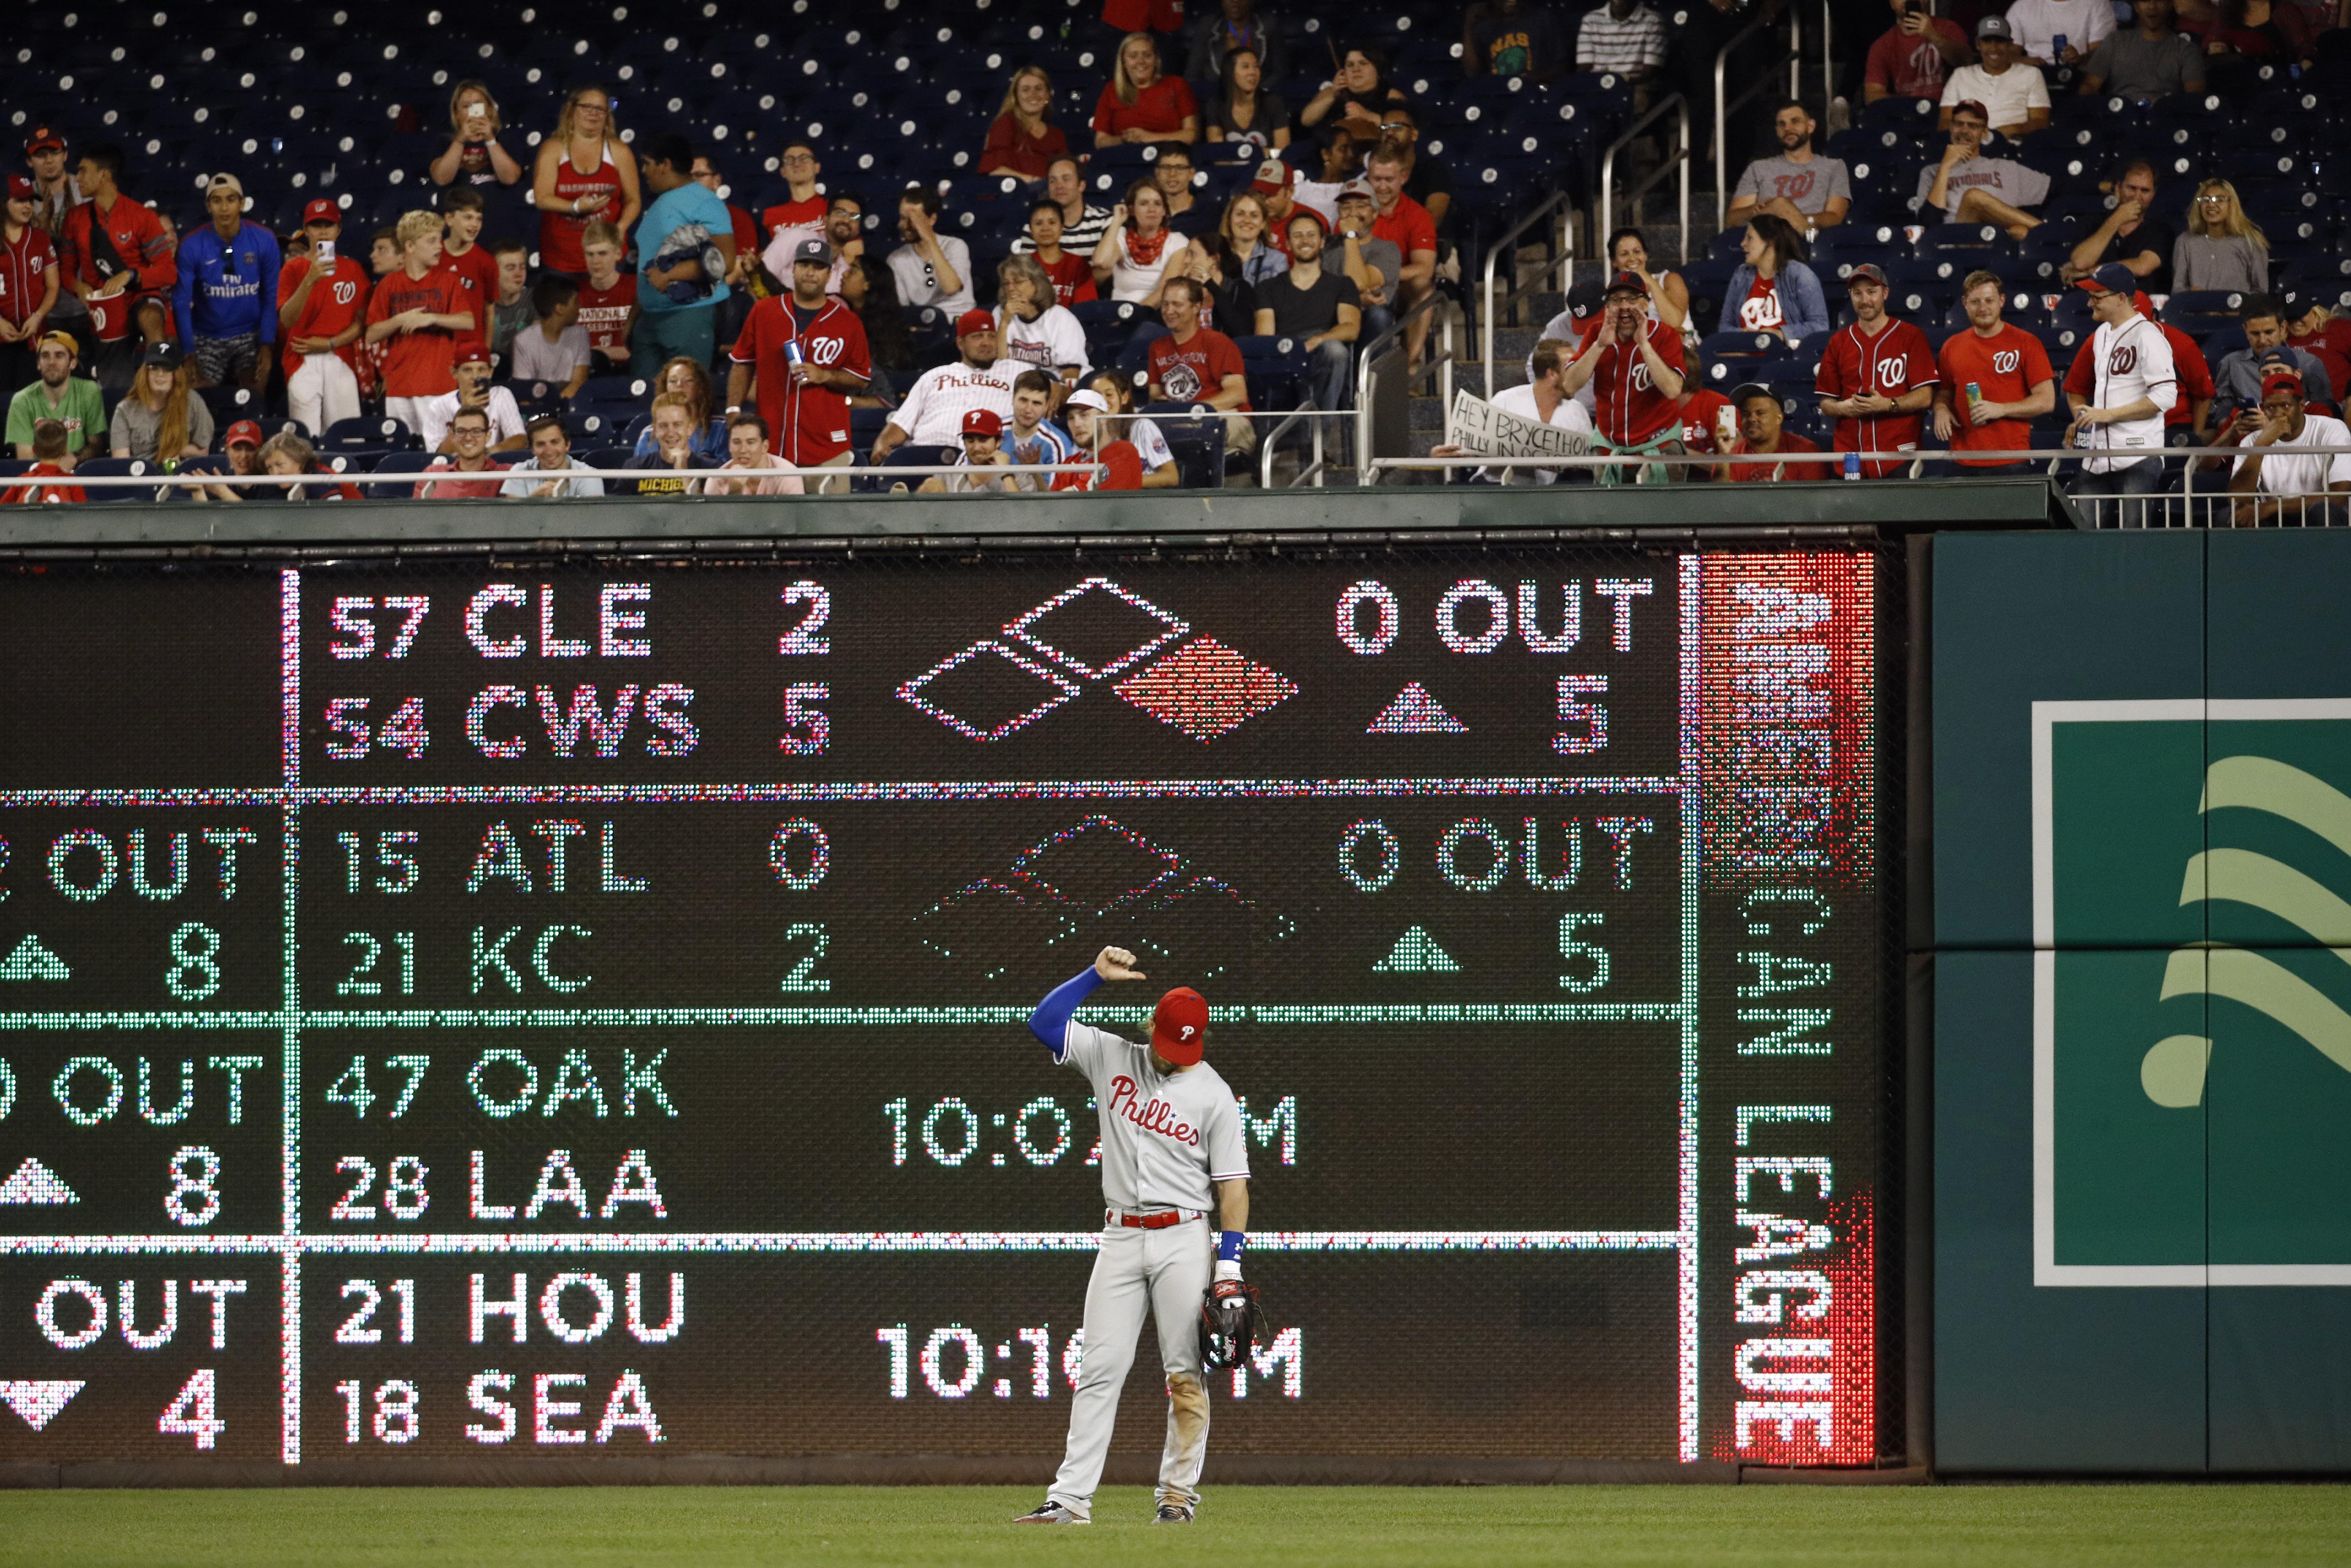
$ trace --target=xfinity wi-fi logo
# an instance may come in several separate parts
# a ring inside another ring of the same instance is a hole
[[[2038,702],[2032,707],[2034,1050],[2034,1281],[2041,1286],[2341,1285],[2351,1280],[2351,699]]]

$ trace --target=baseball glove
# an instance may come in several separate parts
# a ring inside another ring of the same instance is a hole
[[[1241,1365],[1256,1347],[1260,1312],[1259,1291],[1254,1285],[1236,1280],[1215,1281],[1205,1293],[1197,1330],[1203,1371],[1214,1371]]]

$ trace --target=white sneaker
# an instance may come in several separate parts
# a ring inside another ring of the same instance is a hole
[[[1088,1524],[1091,1520],[1050,1499],[1031,1511],[1017,1518],[1013,1522],[1024,1524]]]

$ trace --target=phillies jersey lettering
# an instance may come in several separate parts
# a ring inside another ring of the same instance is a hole
[[[1213,1207],[1213,1183],[1249,1176],[1245,1141],[1238,1103],[1228,1085],[1206,1060],[1180,1072],[1162,1075],[1152,1068],[1150,1048],[1071,1019],[1066,1025],[1059,1061],[1086,1075],[1101,1108],[1102,1187],[1108,1205],[1127,1209],[1172,1207],[1204,1213]]]
[[[1136,1085],[1133,1078],[1122,1073],[1113,1079],[1109,1110],[1143,1131],[1163,1136],[1179,1144],[1198,1147],[1202,1140],[1196,1128],[1181,1120],[1167,1101],[1155,1094],[1146,1104],[1138,1104]]]

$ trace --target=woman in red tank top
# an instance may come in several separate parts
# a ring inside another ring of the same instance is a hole
[[[591,85],[575,89],[565,100],[555,132],[538,148],[532,198],[540,214],[539,265],[543,270],[579,276],[586,272],[581,239],[590,222],[611,222],[626,233],[642,211],[637,167],[632,151],[613,136],[611,102],[604,89]]]

